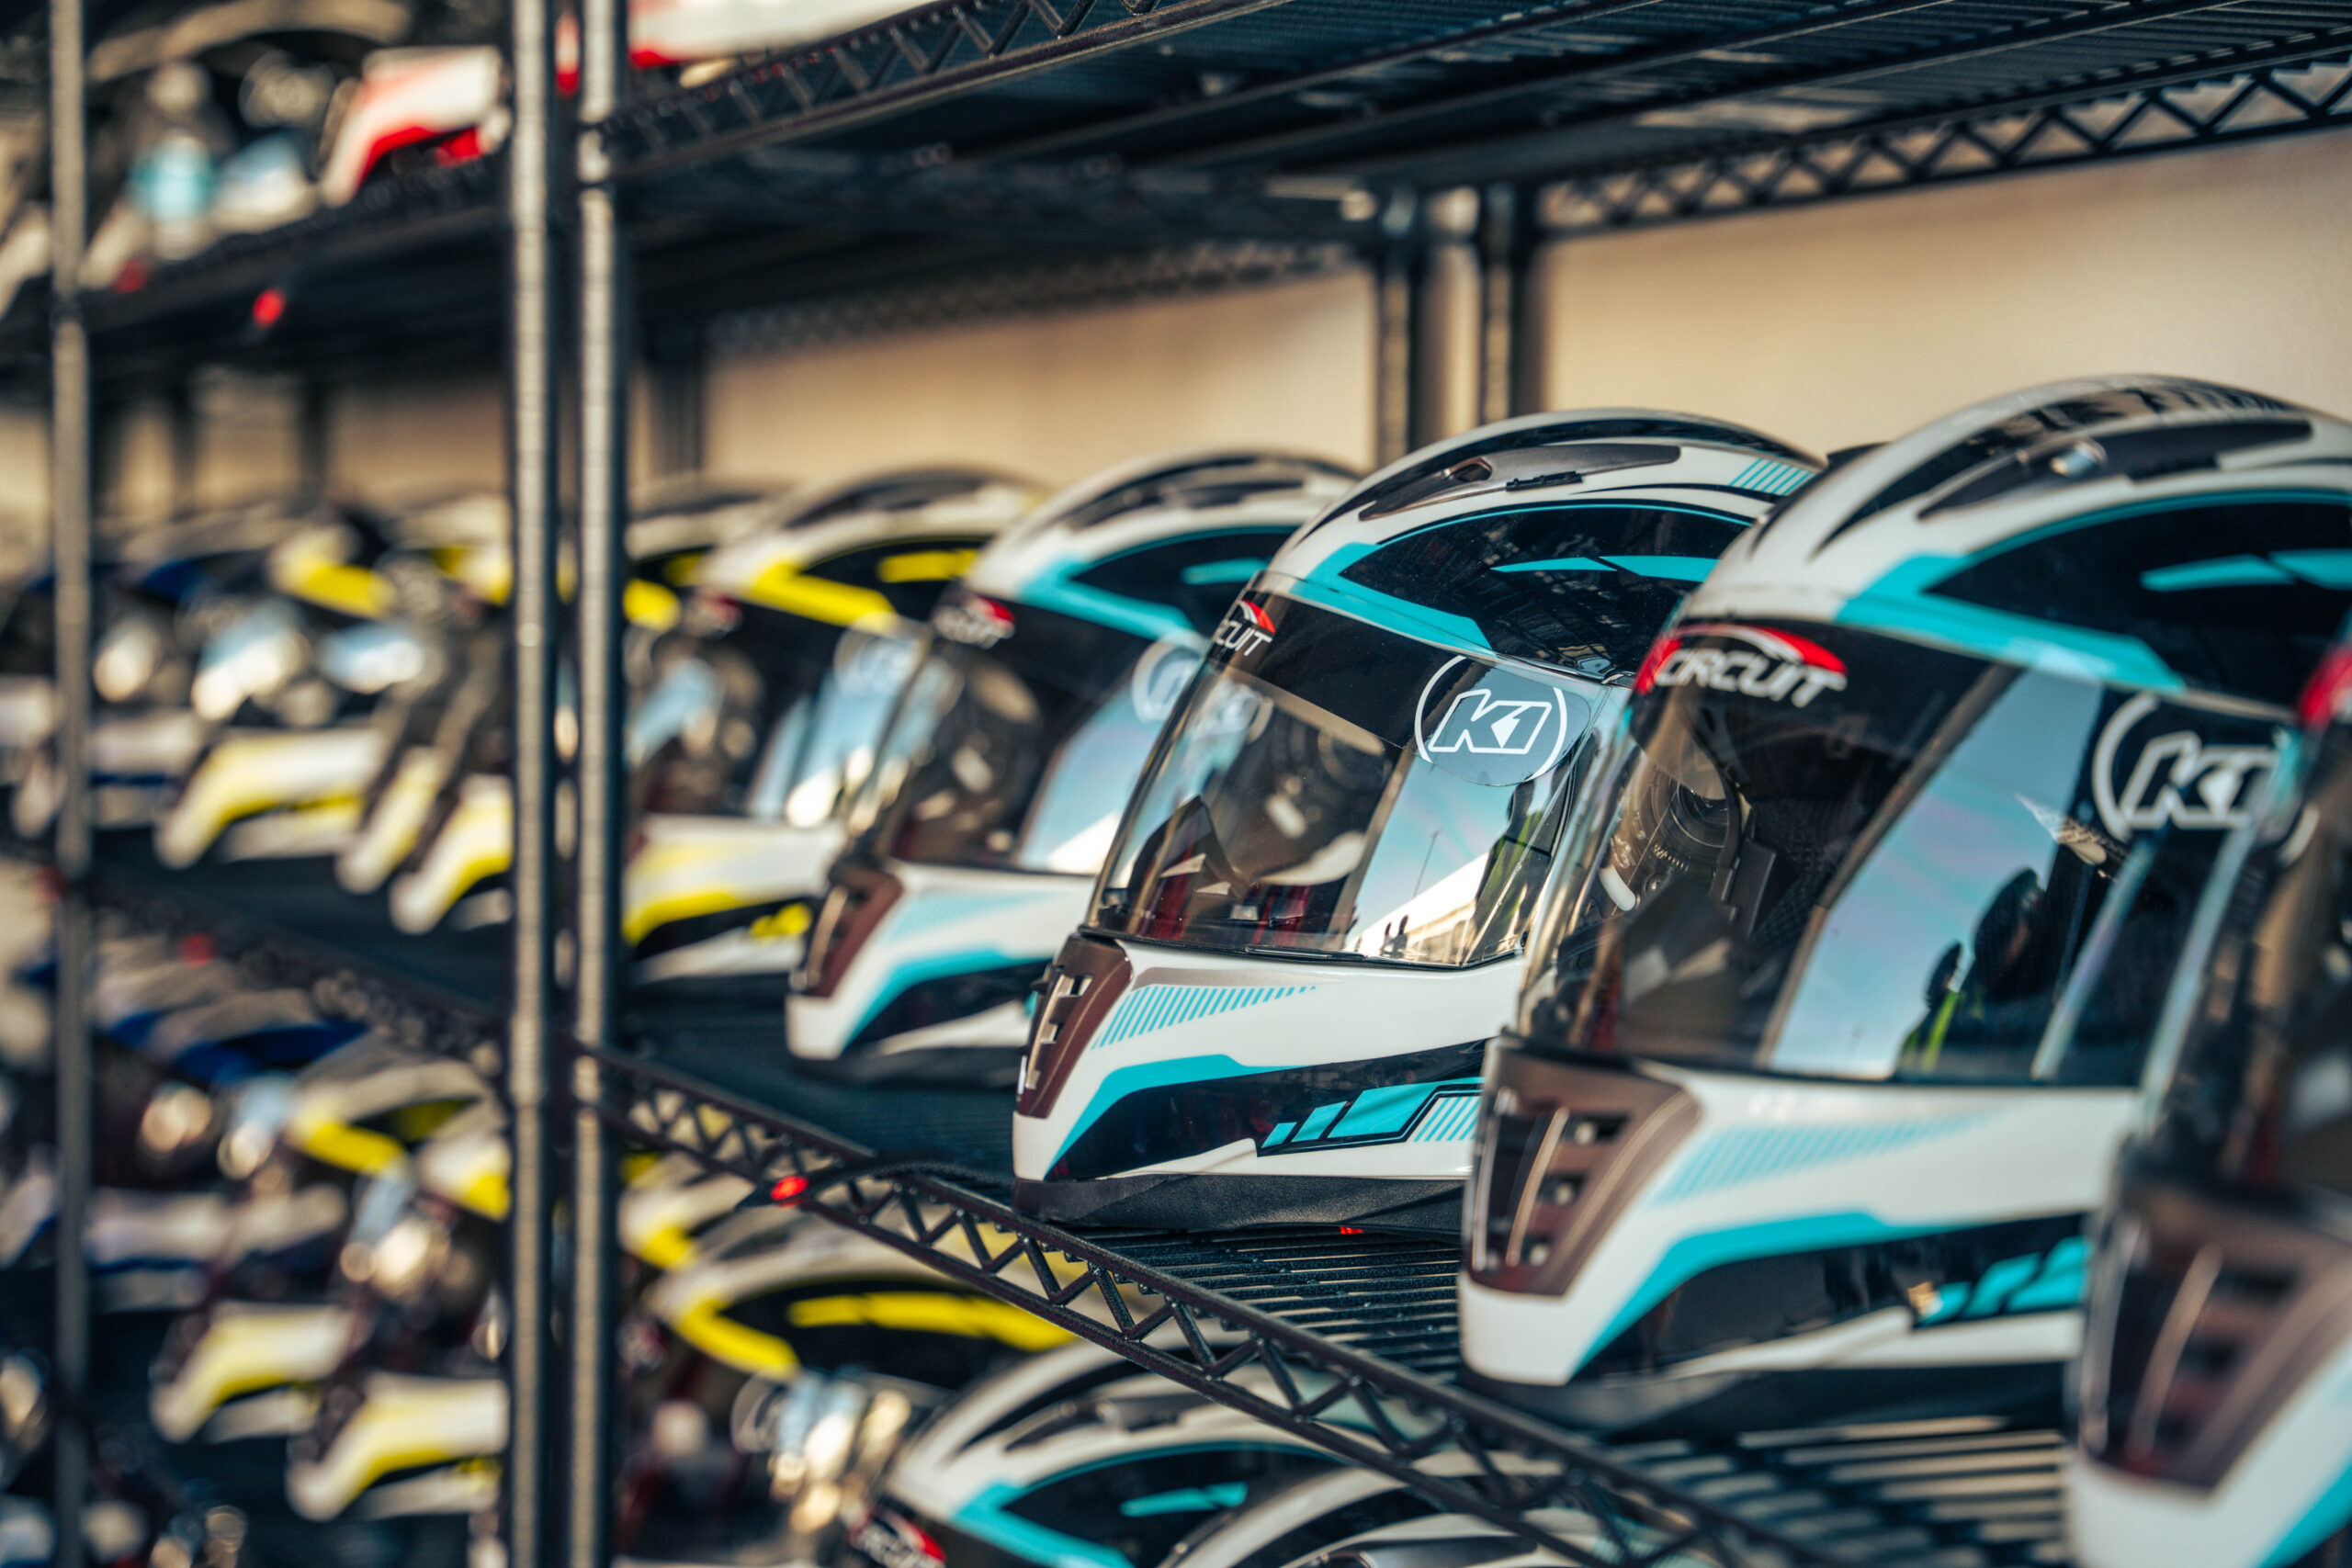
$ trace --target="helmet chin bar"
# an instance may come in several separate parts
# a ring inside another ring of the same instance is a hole
[[[1470,1277],[1481,1285],[1521,1293],[1564,1295],[1595,1247],[1701,1120],[1697,1101],[1680,1087],[1627,1070],[1570,1066],[1510,1051],[1497,1054],[1496,1082],[1486,1106],[1468,1198],[1466,1237]]]
[[[901,882],[887,871],[844,860],[836,862],[830,874],[831,886],[817,916],[799,971],[794,976],[795,987],[801,994],[818,998],[831,998],[865,943],[905,891]]]
[[[1017,1112],[1022,1115],[1041,1119],[1050,1116],[1077,1061],[1130,984],[1131,969],[1125,952],[1116,943],[1074,934],[1067,939],[1039,985],[1039,1002],[1021,1078]]]
[[[2080,1450],[2093,1464],[2202,1489],[2218,1487],[2302,1386],[2352,1347],[2352,1238],[2286,1203],[2224,1197],[2170,1177],[2142,1157],[2128,1162],[2098,1248],[2102,1265],[2092,1280],[2085,1349],[2075,1374]]]

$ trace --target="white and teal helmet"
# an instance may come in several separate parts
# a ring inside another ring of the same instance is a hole
[[[981,548],[1038,503],[1040,489],[989,470],[933,468],[889,472],[827,488],[805,499],[775,526],[733,537],[697,558],[677,559],[670,575],[684,591],[663,635],[650,641],[625,743],[638,818],[622,885],[621,930],[641,982],[785,974],[796,964],[828,865],[842,846],[841,806],[863,777],[930,610]],[[661,585],[633,581],[628,592],[660,605]]]
[[[2134,1102],[2159,1002],[2216,849],[2277,759],[2278,728],[2352,600],[2352,424],[2245,390],[2145,376],[2066,382],[1990,400],[1851,460],[1735,545],[1645,660],[1537,930],[1526,991],[1488,1070],[1466,1229],[1462,1346],[1473,1379],[1567,1421],[1625,1429],[1999,1412],[2054,1417],[2059,1369],[2080,1343],[2084,1215],[2097,1205]]]
[[[1327,1472],[1340,1463],[1335,1454],[1132,1365],[1112,1352],[1081,1341],[1035,1357],[975,1385],[937,1414],[897,1453],[871,1516],[849,1531],[848,1563],[860,1568],[1158,1568],[1175,1545],[1204,1522],[1304,1475]],[[1243,1382],[1269,1397],[1273,1385],[1252,1371]]]
[[[1043,987],[1014,1124],[1016,1201],[1058,1220],[1194,1228],[1308,1222],[1454,1231],[1486,1041],[1516,998],[1527,928],[1578,786],[1653,638],[1727,545],[1819,469],[1817,459],[1744,427],[1671,412],[1615,410],[1532,416],[1486,427],[1414,455],[1366,481],[1289,542],[1248,585],[1217,629],[1207,673],[1178,705],[1113,841],[1100,883]]]
[[[2352,644],[2325,660],[2301,708],[2308,728],[2286,752],[2256,818],[2233,837],[2207,890],[2152,1048],[2147,1120],[2129,1148],[2092,1238],[2086,1341],[2073,1379],[2075,1443],[2067,1472],[2067,1515],[2075,1561],[2090,1568],[2172,1561],[2219,1568],[2321,1568],[2352,1551]]]
[[[932,614],[930,643],[885,731],[865,787],[850,807],[851,843],[835,867],[786,1010],[786,1043],[797,1057],[857,1075],[929,1074],[1008,1080],[1026,1032],[1033,983],[1086,908],[1092,882],[1154,738],[1198,664],[1236,592],[1293,532],[1345,491],[1353,476],[1329,462],[1281,454],[1234,451],[1174,455],[1125,464],[1071,487],[987,547]]]

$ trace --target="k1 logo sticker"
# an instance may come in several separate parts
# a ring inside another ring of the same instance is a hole
[[[2236,827],[2248,818],[2256,792],[2256,779],[2276,768],[2278,754],[2273,745],[2222,742],[2185,728],[2143,738],[2134,733],[2160,705],[2157,697],[2142,692],[2118,708],[2102,729],[2095,750],[2092,778],[2095,805],[2105,828],[2118,839],[2128,839],[2136,831],[2172,826],[2188,829],[2220,829]]]
[[[1591,725],[1591,705],[1576,694],[1502,668],[1488,667],[1465,687],[1462,683],[1467,659],[1457,657],[1440,669],[1424,688],[1416,710],[1416,746],[1421,759],[1461,778],[1489,786],[1512,786],[1550,771]]]

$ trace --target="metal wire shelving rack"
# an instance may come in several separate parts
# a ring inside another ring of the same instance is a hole
[[[752,1178],[805,1179],[803,1201],[1216,1397],[1244,1406],[1585,1562],[1992,1564],[2059,1561],[2055,1438],[1989,1417],[1896,1431],[1759,1433],[1726,1442],[1601,1446],[1480,1399],[1453,1382],[1451,1248],[1375,1236],[1071,1235],[1024,1218],[1001,1201],[1001,1107],[932,1100],[928,1111],[796,1078],[742,1043],[764,1023],[662,1017],[623,994],[615,923],[620,840],[618,609],[631,346],[735,333],[778,344],[1362,265],[1374,280],[1377,449],[1388,457],[1430,435],[1419,312],[1433,250],[1466,247],[1480,276],[1479,412],[1498,418],[1540,398],[1528,276],[1544,245],[1596,233],[2352,126],[2352,0],[939,0],[842,36],[749,60],[692,88],[630,73],[619,0],[583,0],[579,96],[555,92],[552,0],[514,0],[509,43],[514,131],[498,157],[370,187],[354,204],[156,269],[133,291],[29,298],[0,327],[0,370],[50,384],[62,748],[85,756],[89,728],[92,399],[227,362],[329,375],[357,361],[469,353],[503,322],[515,542],[517,700],[515,919],[503,966],[339,922],[296,888],[205,872],[171,878],[92,832],[85,772],[72,767],[51,856],[61,876],[57,1061],[65,1235],[88,1201],[91,1055],[80,993],[99,906],[209,932],[274,982],[309,985],[324,1005],[497,1066],[517,1117],[506,1547],[516,1562],[604,1562],[614,1164],[623,1142],[673,1148]],[[56,278],[76,279],[86,225],[81,0],[49,4]],[[578,850],[560,864],[549,717],[559,640],[582,671]],[[70,1247],[58,1277],[57,1372],[69,1413],[89,1371],[88,1284]],[[575,609],[555,594],[559,496],[571,493],[582,572]],[[75,1517],[86,1432],[60,1430],[59,1517]],[[574,1266],[555,1273],[560,1196]],[[1566,1532],[1535,1517],[1565,1505],[1588,1525]],[[1419,1464],[1440,1448],[1467,1456],[1439,1477]],[[556,985],[559,938],[573,944],[572,984]]]

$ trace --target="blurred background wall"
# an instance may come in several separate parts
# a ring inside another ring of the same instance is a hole
[[[2352,257],[2352,134],[2320,134],[2147,162],[2074,169],[1555,243],[1538,262],[1546,385],[1553,407],[1647,403],[1739,418],[1821,450],[1885,437],[1978,397],[2040,379],[2101,370],[2169,370],[2221,378],[2352,413],[2352,309],[2346,309],[2346,257]],[[701,377],[703,466],[719,475],[814,480],[891,462],[940,458],[991,462],[1057,482],[1149,448],[1242,440],[1306,449],[1361,463],[1372,455],[1372,299],[1367,277],[1349,272],[1298,282],[786,349],[713,349]],[[492,377],[353,380],[304,420],[300,389],[283,379],[223,373],[198,380],[181,420],[161,400],[123,409],[102,442],[101,495],[115,513],[160,517],[179,495],[214,505],[290,486],[311,439],[333,484],[390,501],[501,483],[502,412]],[[0,532],[39,528],[48,478],[40,411],[0,408]],[[1474,269],[1458,254],[1437,260],[1427,328],[1442,345],[1475,325]],[[1430,394],[1444,429],[1469,424],[1475,400],[1462,355],[1439,354]],[[650,445],[651,376],[639,377],[640,449]]]

